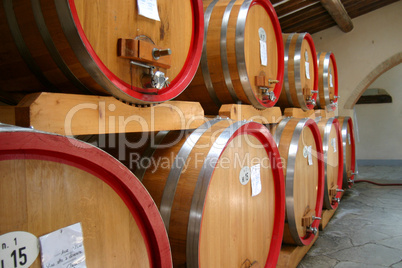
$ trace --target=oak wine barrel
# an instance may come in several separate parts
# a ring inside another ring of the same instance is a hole
[[[283,88],[279,99],[277,105],[282,108],[291,107],[296,107],[301,108],[306,111],[314,109],[316,102],[318,90],[318,74],[317,57],[314,43],[310,33],[293,33],[291,34],[283,34],[283,38],[285,53],[285,70]]]
[[[25,231],[39,237],[79,222],[82,226],[85,260],[88,267],[172,267],[172,261],[169,241],[161,216],[155,203],[141,183],[128,169],[113,157],[96,147],[72,138],[6,125],[0,123],[0,203],[4,204],[0,210],[0,235],[16,231]],[[40,268],[42,263],[38,257],[31,267]]]
[[[343,147],[341,133],[339,127],[339,121],[335,118],[317,118],[316,122],[320,132],[323,144],[323,152],[325,167],[325,172],[324,197],[323,204],[325,209],[336,209],[339,204],[341,196],[343,179]]]
[[[341,131],[343,144],[343,152],[344,156],[343,157],[344,161],[343,170],[343,188],[346,189],[350,188],[353,186],[355,178],[358,173],[356,163],[355,140],[353,128],[353,122],[351,118],[347,116],[339,116],[337,118],[339,122],[339,126]]]
[[[160,211],[166,227],[171,245],[174,267],[239,267],[257,262],[261,267],[275,267],[277,262],[281,246],[284,220],[284,185],[280,159],[276,145],[268,130],[263,125],[251,122],[215,119],[205,123],[186,137],[177,131],[159,132],[155,140],[155,145],[143,151],[142,157],[135,173],[153,197]]]
[[[68,0],[31,0],[14,1],[4,0],[0,8],[2,42],[0,48],[2,59],[0,63],[0,100],[9,103],[16,103],[26,94],[43,91],[82,94],[111,95],[125,102],[144,105],[162,102],[172,99],[181,93],[188,85],[196,73],[202,51],[203,29],[203,13],[201,0],[159,0],[152,13],[147,18],[139,1],[134,0],[124,1],[107,0],[103,1],[89,0],[84,1]]]
[[[334,54],[331,52],[317,52],[318,68],[318,86],[317,107],[322,109],[326,108],[331,111],[335,110],[337,106],[339,96],[338,95],[338,76],[337,67]]]
[[[199,101],[207,114],[218,114],[219,109],[222,104],[242,103],[250,104],[259,109],[263,109],[274,106],[281,92],[283,77],[284,56],[281,28],[275,11],[269,0],[238,0],[234,1],[224,0],[210,0],[204,2],[204,15],[205,27],[204,42],[201,60],[196,76],[189,86],[177,99]]]
[[[283,242],[287,244],[295,244],[301,246],[309,245],[313,240],[317,233],[323,206],[324,178],[324,171],[323,152],[321,136],[316,123],[311,119],[300,119],[287,117],[281,121],[277,126],[272,129],[274,138],[278,146],[278,149],[284,164],[283,170],[285,177],[286,213],[286,219]]]

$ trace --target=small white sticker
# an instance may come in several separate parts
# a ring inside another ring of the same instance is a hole
[[[337,150],[336,146],[337,148],[336,143],[336,138],[332,138],[331,140],[331,144],[333,148],[333,151],[334,153],[338,151]]]
[[[261,65],[263,66],[267,66],[267,46],[265,41],[260,40],[260,53]]]
[[[245,185],[249,182],[250,178],[250,168],[248,166],[244,166],[240,171],[239,178],[240,183],[243,185]]]
[[[308,165],[313,165],[312,154],[312,146],[308,146]]]
[[[39,243],[38,238],[34,235],[30,233],[21,231],[17,231],[4,234],[0,236],[0,267],[3,268],[9,267],[20,268],[30,267],[32,263],[34,263],[39,253]]]
[[[349,132],[348,134],[348,142],[350,146],[351,144],[351,137]]]
[[[139,15],[141,15],[150,19],[157,20],[155,21],[160,21],[159,13],[158,11],[157,4],[157,0],[137,0]]]
[[[258,33],[259,33],[260,45],[260,55],[261,65],[263,66],[267,66],[267,46],[266,44],[267,38],[265,30],[263,28],[259,28]]]
[[[303,151],[303,157],[308,159],[308,165],[313,165],[312,156],[312,146],[304,146]]]
[[[252,196],[255,196],[261,193],[262,188],[261,184],[260,171],[260,164],[258,164],[251,167],[251,180],[252,192]]]
[[[330,87],[333,87],[333,78],[332,74],[328,75],[330,76]]]
[[[45,268],[49,267],[68,268],[72,267],[77,268],[86,268],[82,228],[80,222],[58,230],[43,236],[39,237],[42,253],[42,267]]]
[[[305,74],[307,79],[310,79],[309,66],[309,62],[305,62]]]

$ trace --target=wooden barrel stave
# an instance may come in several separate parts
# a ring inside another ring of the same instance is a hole
[[[281,242],[272,236],[273,232],[280,232],[283,225],[277,218],[284,218],[284,214],[280,216],[282,196],[280,186],[281,182],[277,175],[283,175],[277,168],[261,170],[261,177],[264,193],[250,199],[250,185],[242,186],[238,180],[241,165],[251,165],[248,160],[234,168],[231,161],[229,169],[215,165],[216,158],[223,159],[234,159],[233,154],[243,155],[244,146],[249,142],[259,144],[264,140],[264,136],[269,134],[267,129],[261,125],[254,123],[239,122],[235,123],[229,120],[221,120],[217,119],[207,123],[170,148],[156,149],[152,154],[153,163],[157,163],[159,159],[170,159],[177,162],[166,168],[159,168],[158,172],[152,173],[154,166],[147,167],[143,174],[143,183],[155,199],[167,226],[175,267],[180,267],[184,265],[198,267],[210,267],[218,264],[225,267],[240,266],[246,259],[257,260],[262,265],[270,265],[276,263],[279,252]],[[268,142],[268,149],[258,149],[250,158],[271,160],[279,161],[279,154],[270,146],[275,146],[273,140]],[[266,209],[265,215],[249,214],[258,207]],[[178,132],[167,133],[166,138],[172,140],[178,136]],[[238,198],[243,201],[234,206],[233,201]],[[244,131],[244,135],[238,135],[239,131]],[[264,230],[258,230],[261,226],[265,226]],[[244,250],[244,245],[251,250]],[[230,178],[237,178],[233,182]],[[242,229],[237,228],[244,225]],[[245,233],[244,228],[249,231]]]
[[[21,48],[17,49],[4,48],[13,52],[12,61],[0,67],[10,73],[12,65],[18,65],[22,46],[28,56],[22,58],[32,73],[27,73],[30,80],[40,80],[30,86],[24,83],[24,77],[18,75],[11,81],[6,74],[0,78],[1,90],[18,96],[10,97],[11,101],[19,101],[21,93],[25,94],[37,91],[50,91],[71,93],[111,95],[130,103],[143,104],[151,104],[172,99],[183,91],[195,74],[201,54],[202,34],[203,29],[202,4],[201,0],[177,1],[158,1],[161,22],[157,22],[138,15],[136,1],[122,2],[105,1],[101,2],[64,0],[62,1],[35,0],[31,1],[6,1],[5,10],[11,11],[7,21],[15,38],[16,33],[20,32],[21,39],[13,41]],[[117,57],[116,48],[118,38],[135,38],[141,35],[146,35],[150,38],[144,42],[154,42],[157,47],[172,48],[172,68],[157,67],[169,77],[170,85],[159,90],[143,88],[142,76],[148,74],[149,70],[136,66],[131,66],[129,60]],[[92,14],[97,10],[104,10],[95,16]],[[2,32],[10,33],[6,26]],[[15,17],[16,23],[12,22],[11,16]],[[171,7],[179,4],[180,8]]]
[[[286,196],[286,221],[284,231],[284,238],[283,242],[289,244],[295,244],[300,246],[309,245],[315,237],[315,232],[309,232],[307,227],[318,228],[319,220],[307,219],[312,223],[308,226],[302,226],[302,220],[310,213],[316,217],[321,217],[324,186],[324,163],[322,159],[322,155],[323,151],[321,137],[317,126],[313,120],[309,119],[298,119],[289,117],[282,120],[277,126],[272,129],[274,138],[278,145],[278,149],[284,162],[284,168]],[[312,146],[311,152],[317,154],[311,158],[312,165],[309,165],[304,154],[306,146]]]
[[[359,171],[356,170],[355,141],[353,127],[353,122],[351,118],[346,116],[338,116],[337,118],[339,122],[339,126],[341,131],[343,144],[343,157],[344,161],[343,168],[343,189],[347,189],[352,187],[354,183],[355,177]]]
[[[80,222],[83,228],[86,262],[88,266],[100,267],[104,266],[113,267],[172,267],[172,262],[169,241],[156,205],[145,189],[130,171],[108,154],[88,144],[69,138],[0,124],[0,166],[2,173],[0,192],[3,205],[11,199],[16,201],[1,209],[0,234],[15,231],[27,231],[38,237],[75,223]],[[40,258],[38,258],[31,267],[41,267]]]
[[[322,109],[326,108],[332,111],[336,109],[338,101],[338,76],[337,67],[334,54],[331,52],[317,52],[318,68],[318,80],[319,78],[318,86],[317,107]]]
[[[217,1],[204,1],[205,21],[205,30],[203,54],[197,75],[186,91],[181,94],[178,99],[183,100],[195,100],[200,102],[208,114],[217,114],[221,105],[240,102],[252,105],[260,109],[264,109],[275,104],[280,93],[283,76],[283,49],[282,38],[279,23],[272,5],[267,1]],[[261,90],[256,84],[255,77],[260,75],[272,80],[279,80],[277,84],[271,85],[275,96],[273,100],[263,95]],[[267,48],[268,66],[264,67],[260,64],[259,28],[265,29],[267,37]],[[260,18],[259,20],[253,18]]]
[[[325,175],[324,198],[323,204],[325,209],[335,209],[338,207],[341,195],[343,176],[343,149],[341,133],[339,129],[339,121],[335,118],[331,118],[327,119],[318,119],[316,122],[320,131],[323,143],[323,148],[325,168]]]
[[[313,109],[316,103],[318,84],[318,73],[317,58],[314,43],[310,34],[306,33],[293,33],[291,34],[283,34],[283,39],[285,51],[285,72],[283,88],[279,99],[277,105],[282,108],[291,107],[298,107],[304,110],[309,110]],[[308,72],[306,66],[308,62]]]

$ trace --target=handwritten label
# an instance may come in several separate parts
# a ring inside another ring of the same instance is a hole
[[[347,135],[348,138],[348,142],[350,146],[351,144],[351,137],[349,132]]]
[[[267,47],[266,42],[260,40],[260,53],[261,65],[263,66],[267,66]]]
[[[239,180],[242,185],[246,185],[249,182],[250,178],[250,172],[251,172],[249,167],[248,166],[244,166],[240,171],[239,178]]]
[[[43,236],[39,238],[42,252],[41,261],[42,259],[42,268],[68,268],[72,267],[77,268],[86,268],[84,247],[83,242],[83,236],[81,223],[77,223],[58,230]]]
[[[330,87],[333,87],[333,77],[331,72],[331,68],[329,68],[329,73]]]
[[[261,65],[263,66],[267,66],[267,47],[266,40],[267,38],[265,30],[263,28],[259,28],[259,32],[260,44],[260,55]]]
[[[160,21],[159,13],[158,11],[157,4],[157,0],[137,0],[139,15],[141,15],[150,19],[157,20],[155,21]]]
[[[21,231],[16,231],[14,232],[7,233],[0,236],[0,268],[12,267],[15,268],[22,268],[29,267],[36,259],[39,253],[39,243],[38,238],[34,235],[30,233]]]
[[[251,180],[252,192],[252,196],[255,196],[261,193],[262,188],[261,184],[260,171],[260,164],[258,164],[251,167]]]
[[[313,165],[312,154],[312,146],[308,146],[308,165]]]
[[[309,62],[305,62],[305,74],[307,79],[310,79],[309,66]]]
[[[333,152],[336,153],[337,152],[336,143],[336,138],[332,138],[331,140],[331,144],[333,148]]]
[[[312,154],[312,146],[304,146],[303,150],[303,154],[304,158],[307,158],[308,160],[308,165],[313,165]]]

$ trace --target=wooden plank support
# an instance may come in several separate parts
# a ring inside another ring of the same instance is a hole
[[[198,102],[169,101],[160,104],[148,107],[137,107],[126,104],[112,97],[92,96],[70,94],[48,93],[34,93],[26,96],[16,107],[16,125],[24,127],[32,127],[35,129],[65,135],[78,135],[99,134],[133,132],[143,132],[169,130],[192,129],[197,128],[206,121],[202,107]]]
[[[341,30],[346,33],[351,31],[354,27],[352,21],[345,8],[340,0],[320,0],[320,1],[323,6],[328,12]]]
[[[0,106],[0,123],[15,125],[15,107],[13,106]]]
[[[335,115],[334,111],[329,111],[326,109],[317,109],[319,110],[315,110],[315,117],[318,118],[316,117],[321,117],[327,119],[335,117]]]
[[[288,117],[303,118],[307,118],[315,119],[315,111],[313,110],[303,111],[302,109],[298,108],[285,108],[284,112],[284,116]]]
[[[296,268],[297,266],[310,249],[318,238],[318,232],[317,234],[312,242],[307,246],[298,246],[283,244],[279,255],[278,262],[276,267],[279,268],[281,267],[286,268]]]
[[[222,105],[219,111],[219,116],[227,117],[233,120],[240,121],[244,120],[257,122],[262,124],[266,124],[277,123],[282,119],[282,115],[281,111],[279,107],[273,107],[262,110],[259,110],[250,105],[236,104],[226,104]]]

